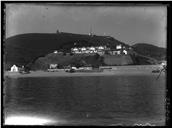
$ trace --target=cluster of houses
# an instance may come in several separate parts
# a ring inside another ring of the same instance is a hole
[[[105,46],[99,46],[95,47],[91,46],[93,47],[82,47],[78,48],[74,47],[76,48],[71,48],[71,52],[75,54],[79,54],[88,53],[97,53],[101,55],[103,55],[105,51],[106,48],[107,50],[107,47]]]
[[[96,53],[100,55],[104,55],[105,53],[109,53],[111,55],[118,55],[123,54],[127,55],[128,53],[127,48],[126,50],[125,46],[123,46],[120,44],[121,45],[116,45],[116,48],[114,49],[112,49],[106,46],[99,46],[83,47],[77,47],[71,48],[71,53],[76,54],[89,54]],[[24,69],[24,66],[21,67],[23,68],[20,68],[15,65],[12,66],[10,71],[13,72],[18,72],[22,69]],[[52,70],[57,69],[57,66],[59,65],[55,64],[50,64],[50,65],[49,69]],[[62,54],[64,53],[56,50],[53,52],[56,54]]]
[[[105,46],[100,46],[92,47],[94,46],[88,47],[82,47],[76,48],[78,47],[72,48],[71,47],[71,52],[75,54],[82,54],[87,53],[85,54],[92,53],[96,53],[100,55],[104,55],[105,53],[105,51],[110,54],[113,55],[128,54],[127,50],[126,49],[124,45],[123,47],[120,43],[120,45],[116,45],[116,49],[111,49]]]

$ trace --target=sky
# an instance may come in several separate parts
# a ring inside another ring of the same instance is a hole
[[[123,6],[119,5],[113,6],[93,6],[89,5],[85,6],[80,6],[82,5],[77,6],[74,4],[69,6],[56,4],[51,5],[47,4],[36,5],[34,4],[6,4],[6,38],[16,35],[26,33],[54,33],[58,30],[62,32],[66,32],[82,34],[88,34],[91,29],[93,33],[97,35],[102,35],[111,36],[118,40],[130,45],[138,43],[146,43],[155,45],[161,47],[166,47],[166,27],[167,13],[166,6],[159,6],[161,5],[155,6]]]

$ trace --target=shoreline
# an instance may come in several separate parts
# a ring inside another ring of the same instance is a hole
[[[78,72],[70,73],[63,71],[54,72],[38,71],[32,71],[28,74],[23,74],[11,72],[6,71],[4,75],[6,77],[18,78],[29,77],[67,77],[84,76],[111,76],[128,75],[153,75],[158,76],[159,73],[152,73],[153,68],[154,69],[156,69],[160,66],[158,65],[149,65],[147,66],[121,66],[123,67],[117,66],[108,66],[113,68],[111,69],[106,69],[102,72]],[[161,76],[165,75],[165,73],[161,73]]]

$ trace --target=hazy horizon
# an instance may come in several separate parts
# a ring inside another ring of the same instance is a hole
[[[66,6],[58,5],[54,6],[43,4],[45,5],[21,4],[7,4],[6,9],[6,38],[20,34],[31,33],[56,33],[57,29],[62,32],[74,33],[79,34],[87,34],[91,31],[96,35],[102,35],[111,36],[118,40],[127,44],[132,45],[138,43],[146,43],[161,47],[166,47],[166,25],[167,11],[165,6],[74,6],[76,5]]]

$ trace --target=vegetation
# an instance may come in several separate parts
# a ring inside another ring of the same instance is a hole
[[[22,65],[26,65],[36,59],[40,56],[44,56],[48,54],[53,52],[55,50],[60,50],[63,52],[70,52],[70,49],[73,47],[88,46],[107,45],[111,47],[115,47],[118,43],[119,44],[123,43],[119,41],[114,39],[112,41],[112,36],[110,39],[106,37],[102,36],[98,36],[94,35],[94,36],[75,34],[70,33],[66,33],[60,32],[62,33],[42,34],[35,33],[29,34],[24,34],[11,37],[7,39],[6,38],[5,45],[6,57],[5,61],[6,63],[9,67],[5,68],[9,68],[14,64],[21,66]],[[127,47],[129,45],[123,44]]]
[[[136,52],[142,55],[153,58],[157,60],[165,60],[166,58],[166,49],[165,48],[161,48],[153,45],[141,43],[140,44],[136,44],[132,46],[135,52]]]
[[[74,56],[68,55],[61,55],[52,53],[45,56],[46,57],[42,57],[38,58],[31,66],[31,69],[34,70],[46,70],[48,69],[50,64],[58,64],[58,68],[64,68],[66,66],[74,66],[78,68],[78,67],[87,66],[93,66],[91,67],[96,68],[100,66],[101,65],[103,65],[103,58],[97,54],[91,56],[81,55],[72,55]]]
[[[152,45],[144,44],[137,44],[132,46],[135,54],[137,55],[130,54],[126,57],[125,55],[120,57],[116,56],[116,57],[108,55],[103,57],[98,55],[91,56],[81,55],[75,55],[70,53],[70,49],[74,47],[92,46],[96,46],[105,45],[111,48],[115,48],[117,45],[121,44],[128,48],[129,46],[124,43],[119,41],[112,37],[94,35],[94,36],[67,33],[59,32],[61,33],[43,34],[36,33],[17,35],[6,39],[5,44],[5,69],[9,70],[12,65],[15,64],[18,66],[24,65],[28,70],[31,69],[37,70],[39,69],[43,70],[47,69],[50,63],[57,63],[61,68],[66,65],[73,65],[77,67],[85,65],[90,65],[94,67],[97,67],[101,65],[116,65],[139,64],[153,64],[152,58],[160,60],[166,57],[166,53],[165,49],[157,47]],[[53,50],[57,50],[64,53],[61,55],[57,55],[51,54],[55,51]]]

